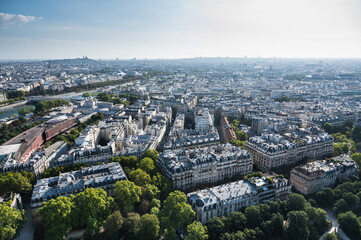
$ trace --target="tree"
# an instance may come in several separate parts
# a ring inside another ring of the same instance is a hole
[[[226,219],[225,224],[226,230],[229,232],[235,232],[242,229],[246,226],[247,222],[247,218],[246,217],[243,213],[239,212],[231,212],[229,217]]]
[[[283,216],[279,213],[273,213],[270,221],[271,223],[271,236],[275,236],[274,237],[278,236],[282,236],[285,231],[284,220]]]
[[[60,240],[64,239],[65,235],[71,230],[72,226],[72,211],[74,207],[74,204],[71,197],[59,197],[56,199],[52,199],[48,202],[44,202],[39,210],[42,218],[45,222],[46,227],[45,236],[46,239],[51,239]]]
[[[328,233],[324,236],[323,240],[337,240],[338,239],[336,234],[334,233]]]
[[[15,90],[17,91],[12,91],[7,93],[7,97],[10,99],[25,97],[25,92],[20,90]]]
[[[138,207],[138,213],[140,213],[142,215],[150,212],[151,208],[150,207],[150,203],[149,201],[145,199],[141,199],[139,204]]]
[[[23,117],[24,116],[29,113],[33,111],[33,107],[31,106],[25,106],[25,107],[18,109],[18,112],[19,116]]]
[[[159,232],[160,228],[159,221],[156,215],[150,214],[144,214],[140,219],[135,225],[134,230],[134,234],[136,238],[142,240],[146,240],[157,239]]]
[[[129,177],[131,181],[133,181],[136,185],[140,186],[144,186],[150,183],[151,181],[150,175],[142,170],[143,169],[138,169],[134,170],[129,173]]]
[[[151,202],[151,208],[157,207],[155,208],[160,208],[161,204],[160,205],[160,200],[159,200],[155,198],[153,198]]]
[[[302,195],[294,193],[288,196],[287,203],[287,207],[288,211],[299,211],[304,210],[307,202],[305,198]]]
[[[173,185],[172,181],[158,172],[152,177],[152,184],[156,186],[157,186],[160,191],[160,199],[163,200],[167,198],[169,194],[173,191]]]
[[[355,196],[352,192],[348,192],[344,194],[343,198],[347,203],[352,210],[357,206],[359,205],[360,200],[356,194]]]
[[[247,133],[244,131],[237,131],[238,134],[237,135],[238,140],[242,141],[246,141],[247,139]]]
[[[361,166],[361,153],[353,153],[351,156],[352,159],[357,163],[360,168]]]
[[[32,188],[32,185],[29,178],[26,177],[26,173],[24,171],[24,174],[17,172],[18,173],[8,172],[6,173],[0,174],[0,195],[2,195],[8,192],[14,192],[23,194],[27,194],[31,192]]]
[[[219,236],[221,237],[216,239],[225,240],[245,240],[247,239],[244,233],[240,231],[235,232],[237,233],[228,233],[228,232],[221,235]]]
[[[354,127],[353,127],[351,131],[351,135],[353,140],[354,141],[358,143],[361,142],[361,126],[356,126]]]
[[[332,124],[327,122],[323,124],[323,127],[327,133],[332,134],[334,132],[334,128]]]
[[[334,202],[334,198],[335,198],[333,190],[329,188],[325,188],[321,191],[324,193],[324,202],[326,206],[332,206]]]
[[[188,235],[185,238],[185,240],[206,240],[208,239],[207,228],[202,225],[202,223],[195,221],[194,222],[187,226],[187,231]]]
[[[247,226],[251,228],[254,228],[258,226],[261,221],[262,218],[261,217],[260,211],[258,206],[253,206],[255,205],[247,207],[245,211],[245,215],[247,219]]]
[[[333,150],[336,155],[341,155],[343,152],[342,148],[340,143],[334,143],[333,146]]]
[[[308,228],[308,220],[307,214],[303,211],[291,211],[287,214],[287,218],[289,223],[288,230],[288,235],[292,238],[290,239],[301,240],[307,240],[310,234],[310,232]]]
[[[309,208],[306,208],[306,212],[309,219],[309,226],[313,227],[316,229],[317,233],[317,235],[321,235],[326,231],[332,226],[331,222],[329,221],[326,213],[323,209],[311,207],[307,207]]]
[[[341,229],[352,239],[360,239],[360,224],[358,221],[357,217],[353,212],[349,211],[349,212],[339,214],[338,218],[337,220],[340,225]]]
[[[141,188],[140,187],[135,185],[134,183],[127,180],[123,181],[120,181],[116,182],[114,187],[115,189],[115,194],[119,202],[120,207],[125,214],[134,210],[134,205],[140,201],[141,192]]]
[[[166,200],[164,201],[164,205],[161,214],[162,217],[167,219],[172,226],[179,227],[185,227],[191,223],[195,216],[195,212],[193,211],[191,206],[187,203],[187,199],[186,195],[182,192],[177,190],[171,193],[170,193]]]
[[[337,201],[334,206],[333,211],[338,214],[344,212],[345,212],[350,210],[350,206],[348,204],[344,199],[341,199]]]
[[[150,201],[154,198],[159,198],[160,194],[160,190],[154,185],[150,184],[146,184],[143,188],[142,186],[142,196],[146,198],[146,199]]]
[[[349,145],[346,143],[342,143],[341,147],[343,155],[344,154],[348,154],[349,150]]]
[[[145,158],[144,158],[140,161],[139,168],[140,168],[144,171],[148,173],[151,173],[155,168],[154,162],[151,158],[147,157]]]
[[[92,95],[88,92],[86,92],[82,94],[82,97],[86,98],[91,96]]]
[[[217,217],[212,217],[214,218],[211,218],[207,225],[208,229],[209,237],[211,240],[217,240],[222,233],[224,233],[225,229],[225,226],[224,221]]]
[[[124,220],[120,212],[118,211],[114,211],[112,214],[107,217],[105,227],[106,232],[108,237],[111,237],[117,234],[121,228],[123,224]]]
[[[108,196],[106,192],[101,188],[88,188],[83,192],[77,194],[74,199],[74,213],[78,220],[79,226],[87,226],[87,234],[93,234],[98,232],[100,228],[104,225],[106,219],[111,213],[111,211],[114,205],[114,200],[112,197]]]
[[[138,163],[138,159],[134,156],[128,156],[130,157],[122,156],[120,157],[114,157],[113,156],[112,161],[119,162],[123,168],[127,168],[125,167],[132,169],[132,168],[136,168]]]
[[[124,224],[123,224],[125,231],[128,231],[133,232],[135,224],[140,220],[140,217],[138,213],[130,212],[132,213],[127,213],[127,217],[124,221]]]
[[[12,208],[10,202],[6,202],[4,203],[0,203],[0,239],[7,240],[12,240],[15,236],[17,232],[17,231],[26,221],[25,213],[24,210],[20,210],[15,208]]]
[[[148,149],[142,154],[142,158],[151,158],[155,164],[156,160],[157,161],[159,153],[155,150],[151,149]]]

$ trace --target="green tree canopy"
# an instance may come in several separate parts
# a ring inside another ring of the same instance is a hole
[[[20,210],[15,208],[10,207],[10,202],[6,202],[4,203],[0,203],[0,239],[6,240],[10,240],[14,239],[18,229],[26,222],[26,219],[24,210]]]
[[[353,153],[351,156],[352,159],[357,163],[360,168],[361,166],[361,153]]]
[[[71,230],[72,226],[72,211],[74,207],[74,204],[71,197],[59,197],[56,199],[52,199],[48,202],[44,202],[39,210],[43,220],[45,221],[46,229],[45,234],[45,238],[48,239],[60,240],[64,239],[65,235]]]
[[[144,196],[147,200],[152,201],[153,198],[159,198],[160,194],[160,190],[154,185],[150,184],[146,184],[143,188],[142,186],[142,196]]]
[[[136,185],[140,186],[144,186],[150,183],[151,181],[150,175],[142,170],[143,169],[138,169],[131,171],[129,174],[129,179],[135,183]]]
[[[159,153],[155,150],[151,149],[148,149],[143,153],[142,158],[151,158],[155,164],[156,160],[157,161]]]
[[[189,233],[185,236],[185,240],[206,240],[208,239],[207,228],[197,221],[194,221],[194,222],[188,225],[187,228],[187,233]]]
[[[195,213],[187,202],[187,198],[185,194],[182,192],[177,190],[171,193],[170,193],[166,200],[164,201],[163,208],[161,212],[161,216],[167,218],[173,226],[178,227],[185,227],[190,224],[193,220],[195,216]]]
[[[337,220],[340,225],[341,228],[347,235],[349,237],[352,239],[359,239],[361,238],[360,229],[360,224],[357,218],[357,217],[353,212],[349,211],[349,212],[339,214],[338,218]]]
[[[116,197],[119,201],[120,208],[121,208],[124,213],[128,213],[134,210],[134,205],[140,201],[141,192],[141,188],[133,183],[133,182],[126,180],[124,181],[119,181],[115,183],[115,193]]]
[[[139,168],[141,168],[141,169],[149,174],[152,173],[152,172],[155,168],[154,162],[151,158],[147,157],[141,160],[139,164]]]
[[[156,215],[150,214],[144,214],[140,219],[135,225],[134,230],[134,234],[138,240],[153,240],[158,239],[160,227],[158,218]]]
[[[111,237],[117,234],[123,225],[124,220],[120,212],[118,211],[114,211],[112,214],[107,217],[105,225],[105,229],[108,237]]]
[[[337,240],[338,239],[336,234],[334,233],[328,233],[324,236],[323,240]]]
[[[247,220],[247,226],[251,228],[254,228],[258,226],[261,221],[261,214],[258,206],[254,206],[254,205],[246,208],[245,213]]]
[[[225,224],[226,230],[230,232],[235,232],[239,230],[241,230],[245,227],[247,223],[247,219],[245,215],[241,212],[231,212],[228,218],[226,219]]]
[[[287,203],[287,207],[289,211],[300,211],[305,209],[307,201],[306,200],[303,196],[299,194],[293,193],[288,196]]]
[[[112,197],[108,196],[106,192],[101,188],[88,188],[83,192],[77,194],[74,200],[74,214],[80,226],[87,226],[87,231],[90,233],[97,232],[105,223],[106,218],[111,214],[112,209],[114,205],[114,200]]]
[[[33,178],[33,174],[27,175],[27,173],[26,172],[22,173],[16,172],[17,173],[9,172],[5,172],[7,173],[0,174],[0,195],[3,195],[4,193],[11,192],[19,193],[24,194],[28,194],[30,193],[32,189],[32,185],[30,181],[29,177]]]
[[[209,237],[211,240],[217,240],[221,234],[225,232],[225,226],[224,221],[223,221],[218,217],[214,217],[212,218],[211,218],[207,225],[208,229]]]
[[[309,220],[307,215],[306,212],[302,211],[291,211],[287,214],[287,218],[289,223],[288,230],[287,232],[291,239],[300,240],[307,240],[310,235],[310,232],[308,228],[308,222]]]

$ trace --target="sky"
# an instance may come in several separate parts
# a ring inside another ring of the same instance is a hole
[[[93,59],[129,59],[135,57],[139,59],[210,57],[238,57],[331,58],[361,58],[361,0],[159,0],[0,0],[0,59],[6,60],[15,59],[56,59],[81,57],[85,55]]]

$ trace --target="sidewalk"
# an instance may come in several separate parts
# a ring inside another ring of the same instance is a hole
[[[33,223],[32,222],[32,209],[29,207],[31,206],[27,206],[25,210],[26,218],[27,216],[27,221],[24,225],[19,234],[14,240],[33,240],[34,230],[35,232],[35,227]]]

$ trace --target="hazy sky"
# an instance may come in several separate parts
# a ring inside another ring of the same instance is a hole
[[[133,58],[178,58],[202,56],[242,57],[246,55],[250,57],[330,57],[361,58],[361,0],[217,0],[58,0],[0,0],[0,59],[39,59],[72,58],[87,55],[91,58],[118,58],[122,59]]]

